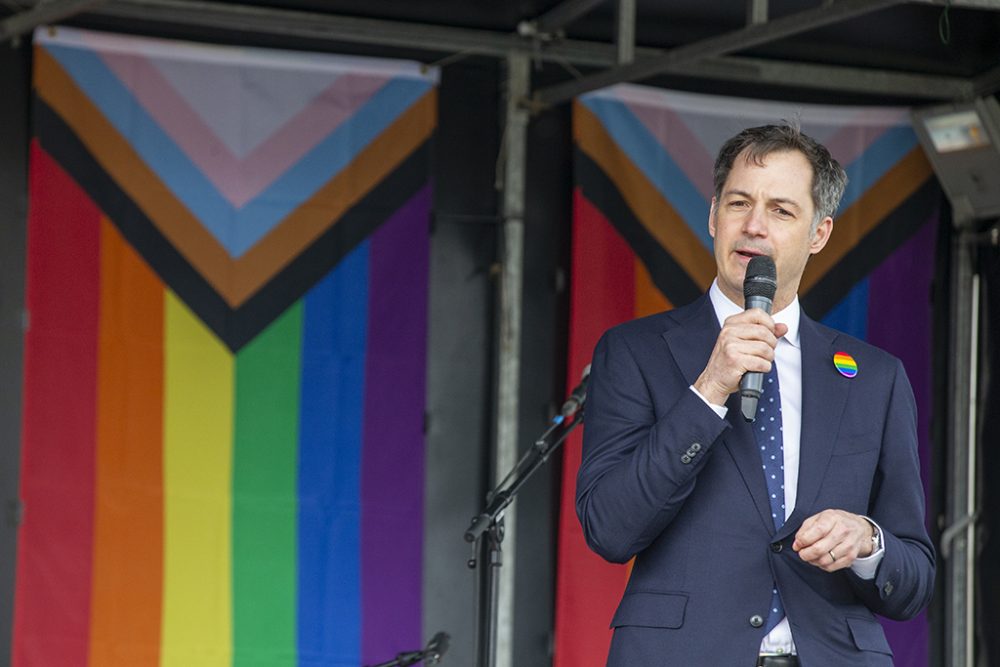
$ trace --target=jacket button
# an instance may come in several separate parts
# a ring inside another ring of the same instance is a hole
[[[689,455],[685,454],[686,455],[682,455],[681,459],[682,463],[687,464],[689,464],[692,460],[692,459]]]
[[[762,627],[764,623],[764,619],[759,615],[755,614],[749,618],[749,622],[752,627],[757,628]]]
[[[886,582],[883,587],[883,590],[886,596],[888,596],[892,593],[893,589],[893,586],[891,582]]]
[[[783,544],[780,542],[775,542],[770,545],[770,548],[772,552],[776,553],[780,553],[783,549]]]
[[[690,446],[689,450],[696,453],[700,451],[702,447],[699,443],[695,442]]]

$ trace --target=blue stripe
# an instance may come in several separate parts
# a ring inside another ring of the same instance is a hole
[[[303,337],[299,464],[298,652],[300,664],[359,665],[361,657],[361,459],[370,241],[364,241],[306,294]]]
[[[605,128],[629,158],[663,197],[668,200],[689,228],[708,250],[712,249],[713,243],[708,231],[709,202],[702,196],[666,150],[662,148],[656,138],[623,102],[599,96],[582,97],[582,102],[597,116]]]
[[[822,320],[823,324],[849,334],[863,340],[867,340],[868,328],[869,288],[869,279],[866,277],[858,282],[840,303],[830,310]]]
[[[429,82],[405,78],[391,80],[351,117],[339,126],[266,189],[242,208],[236,209],[164,131],[94,51],[51,44],[45,47],[169,189],[195,216],[232,257],[239,258],[287,216],[347,166],[368,145],[433,86]]]
[[[845,167],[849,181],[839,211],[843,212],[859,198],[915,147],[918,141],[915,133],[910,125],[902,125],[888,129],[857,158],[850,164]]]

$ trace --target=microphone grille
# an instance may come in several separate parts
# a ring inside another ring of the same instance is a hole
[[[748,264],[743,285],[744,299],[756,296],[773,300],[777,288],[775,264],[769,256],[761,255],[752,258]]]

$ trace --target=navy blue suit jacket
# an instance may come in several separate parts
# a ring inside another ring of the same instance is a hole
[[[578,477],[577,512],[590,548],[611,562],[636,561],[625,593],[611,623],[615,630],[607,665],[635,667],[668,665],[753,666],[765,630],[753,616],[767,617],[773,581],[779,587],[801,663],[806,667],[845,665],[892,665],[891,651],[874,613],[898,620],[913,617],[929,603],[933,589],[934,553],[924,525],[924,497],[920,479],[913,394],[900,361],[883,351],[802,316],[800,330],[802,361],[802,421],[798,494],[794,511],[780,530],[774,530],[759,456],[752,432],[740,414],[738,393],[731,396],[724,421],[688,388],[705,367],[720,329],[707,294],[688,306],[623,324],[608,331],[595,348],[586,411],[583,458]],[[849,570],[828,573],[802,561],[790,546],[805,518],[830,507],[869,516],[882,526],[885,554],[874,580],[862,580]],[[840,375],[831,361],[839,350],[854,356],[860,370],[853,379]]]

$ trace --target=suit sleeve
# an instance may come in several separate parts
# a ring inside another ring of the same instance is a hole
[[[897,620],[905,620],[913,617],[929,604],[934,588],[935,564],[934,548],[928,536],[924,522],[925,502],[920,473],[916,424],[916,408],[912,390],[900,362],[896,360],[895,375],[887,410],[880,457],[873,484],[869,514],[882,528],[885,553],[874,579],[864,580],[852,573],[848,575],[853,587],[873,612]]]
[[[698,473],[712,452],[713,446],[729,426],[690,389],[677,370],[669,368],[641,368],[627,338],[617,329],[605,334],[595,349],[589,387],[582,460],[577,482],[576,507],[586,541],[592,550],[611,562],[625,562],[649,545],[672,521],[695,486]],[[655,377],[664,388],[654,399],[644,373]]]

